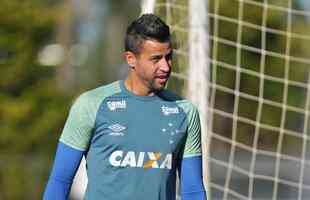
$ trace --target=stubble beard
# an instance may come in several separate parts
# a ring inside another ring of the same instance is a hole
[[[149,81],[149,86],[151,90],[151,91],[158,92],[165,88],[165,87],[167,83],[167,80],[164,84],[156,83],[156,82],[155,78],[154,80]]]

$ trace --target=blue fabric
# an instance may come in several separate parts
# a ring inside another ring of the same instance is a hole
[[[181,194],[182,200],[205,200],[207,199],[206,194],[203,183],[202,172],[202,157],[200,156],[197,156],[193,157],[183,158],[181,168]]]
[[[53,168],[46,187],[43,198],[45,200],[64,200],[68,199],[69,194],[73,179],[78,168],[83,155],[85,151],[80,151],[68,146],[61,142],[59,142],[57,149],[55,158]]]

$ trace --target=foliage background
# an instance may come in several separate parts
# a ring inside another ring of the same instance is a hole
[[[140,9],[139,1],[85,1],[79,3],[83,6],[75,5],[80,1],[42,0],[21,1],[17,0],[0,0],[0,7],[0,123],[0,199],[40,199],[50,172],[57,142],[72,102],[79,94],[86,90],[117,79],[123,77],[126,70],[122,57],[122,39],[127,23],[139,15]],[[90,40],[88,59],[80,66],[72,66],[67,55],[61,63],[55,66],[45,66],[38,62],[38,55],[47,44],[62,44],[66,53],[72,44],[85,42]],[[89,10],[93,11],[98,6],[96,17],[89,14]],[[88,29],[83,36],[81,28]],[[97,30],[92,32],[94,25]]]

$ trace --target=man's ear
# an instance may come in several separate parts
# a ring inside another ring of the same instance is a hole
[[[131,68],[134,68],[136,65],[136,55],[132,52],[128,51],[127,50],[124,54],[125,59],[128,64]]]

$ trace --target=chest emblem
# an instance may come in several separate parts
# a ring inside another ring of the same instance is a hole
[[[177,114],[179,113],[179,109],[178,107],[174,107],[162,106],[161,108],[161,112],[165,115],[167,116],[173,114]]]

